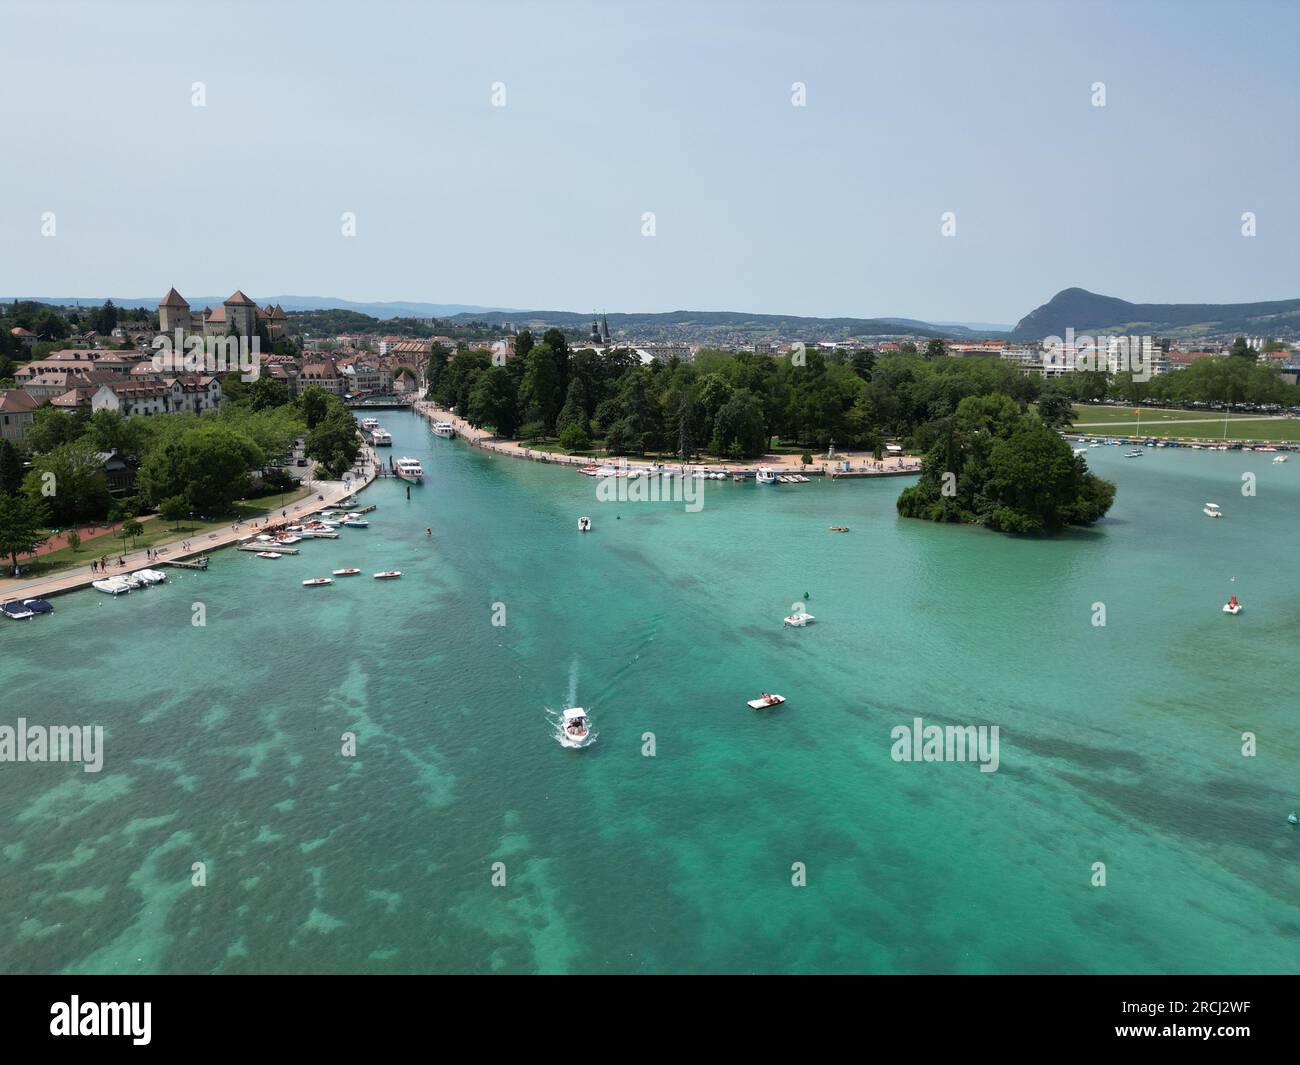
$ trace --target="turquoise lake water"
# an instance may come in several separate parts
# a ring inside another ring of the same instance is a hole
[[[595,481],[565,469],[496,457],[435,436],[413,414],[385,413],[396,455],[422,459],[426,484],[376,483],[372,525],[274,562],[224,550],[205,574],[174,571],[170,585],[113,598],[89,591],[59,598],[53,616],[0,624],[0,723],[103,724],[105,769],[92,776],[69,764],[0,764],[0,972],[1279,972],[1300,969],[1300,832],[1284,820],[1300,803],[1300,736],[1295,695],[1300,629],[1296,544],[1300,459],[1276,466],[1267,454],[1160,451],[1129,461],[1117,447],[1089,451],[1091,466],[1120,486],[1112,514],[1098,527],[1038,541],[902,520],[893,507],[905,479],[762,487],[710,481],[698,514],[677,503],[597,502]],[[920,717],[928,724],[998,725],[1001,767],[893,761],[891,729]],[[598,742],[582,751],[561,748],[546,713],[569,703],[589,707]],[[312,590],[299,582],[348,564],[366,574]],[[816,625],[784,630],[780,620],[805,594]],[[780,710],[754,713],[744,703],[765,688],[790,697]],[[1247,607],[1237,619],[1220,613],[1232,591]],[[370,572],[403,569],[401,582],[373,582]],[[1257,474],[1257,495],[1241,496],[1242,473]],[[206,862],[206,886],[191,886],[192,863]],[[343,732],[357,734],[357,756],[341,755]],[[1223,505],[1222,521],[1201,516],[1205,500]],[[1242,756],[1242,733],[1256,735],[1257,755]],[[193,603],[206,605],[206,626],[191,625]],[[1092,886],[1095,862],[1105,862],[1106,886]],[[794,863],[804,863],[807,886],[792,886]]]

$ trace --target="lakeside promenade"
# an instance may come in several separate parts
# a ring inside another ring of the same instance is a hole
[[[889,456],[878,461],[868,452],[840,452],[832,459],[824,459],[806,466],[799,455],[766,455],[746,463],[690,462],[674,461],[666,465],[697,468],[731,474],[754,470],[759,465],[783,472],[818,476],[835,474],[842,462],[849,462],[851,476],[895,476],[920,473],[921,459],[909,456]],[[612,459],[598,460],[591,457],[559,454],[532,449],[518,441],[499,440],[484,430],[472,426],[464,419],[427,400],[420,400],[415,403],[415,410],[430,421],[446,421],[454,426],[457,433],[475,447],[516,458],[580,468],[595,464],[617,461]]]
[[[311,495],[283,508],[282,517],[269,513],[257,522],[238,522],[195,538],[183,535],[152,547],[153,557],[138,549],[127,553],[112,552],[106,572],[92,571],[89,563],[30,580],[19,578],[0,579],[0,602],[26,598],[45,598],[89,587],[95,581],[200,556],[234,544],[256,532],[260,523],[273,524],[291,521],[332,506],[367,487],[376,477],[377,462],[372,450],[366,446],[359,457],[366,459],[351,481],[306,481],[313,491]],[[115,564],[118,558],[125,560],[121,568]]]

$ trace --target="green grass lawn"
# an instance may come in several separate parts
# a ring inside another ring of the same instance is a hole
[[[1143,409],[1140,419],[1134,416],[1133,408],[1076,406],[1076,430],[1085,433],[1128,435],[1138,434],[1193,439],[1225,439],[1224,412]],[[1228,415],[1226,439],[1288,441],[1300,441],[1300,419],[1232,413]]]
[[[141,522],[145,531],[136,538],[124,542],[118,533],[105,533],[84,539],[77,549],[66,547],[34,559],[21,560],[25,578],[43,575],[63,569],[87,564],[105,555],[113,558],[127,551],[133,551],[180,539],[194,539],[209,532],[226,527],[237,521],[253,521],[309,496],[314,489],[306,485],[294,491],[237,503],[232,514],[221,519],[207,522],[183,521],[179,528],[157,516]]]

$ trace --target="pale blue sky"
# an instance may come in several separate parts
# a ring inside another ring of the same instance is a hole
[[[758,3],[331,3],[6,2],[0,12],[6,51],[0,77],[0,293],[95,296],[244,291],[575,310],[705,309],[1011,322],[1072,284],[1141,302],[1238,301],[1300,297],[1299,5],[1292,3]],[[341,212],[356,211],[358,236],[340,236]],[[1257,213],[1258,237],[1241,237],[1241,212]],[[41,238],[41,212],[56,212],[57,237]],[[791,107],[792,82],[807,83],[807,107]],[[942,212],[956,212],[957,236],[940,237]],[[640,236],[643,211],[656,212],[657,236]],[[192,82],[206,83],[207,107],[191,107]],[[1107,107],[1091,106],[1092,82],[1106,83]],[[490,106],[494,81],[506,83],[506,107]]]

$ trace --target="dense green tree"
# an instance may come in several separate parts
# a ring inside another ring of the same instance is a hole
[[[34,453],[46,452],[77,439],[81,434],[88,418],[83,415],[70,413],[47,404],[43,404],[35,410],[33,420],[26,433],[25,440],[28,447]]]
[[[260,375],[248,385],[245,401],[253,411],[262,411],[287,405],[290,399],[288,383],[266,375]]]
[[[122,525],[118,534],[123,540],[125,544],[129,539],[133,547],[136,538],[143,534],[144,528],[141,522],[135,518],[128,518]]]
[[[67,526],[81,521],[102,519],[108,514],[111,501],[102,460],[98,451],[88,440],[81,439],[67,442],[33,458],[31,470],[24,479],[23,490],[31,500],[44,500],[50,520],[57,526]]]
[[[190,506],[185,496],[177,494],[162,500],[158,510],[162,519],[172,524],[174,530],[179,529],[181,522],[189,515]]]
[[[33,499],[23,495],[0,495],[0,556],[8,557],[15,572],[18,565],[18,555],[31,553],[46,542],[45,526],[48,519],[44,501],[39,498]]]
[[[1229,357],[1244,358],[1254,361],[1258,359],[1258,352],[1249,343],[1246,338],[1242,336],[1238,336],[1234,341],[1229,350]]]
[[[920,480],[900,494],[896,509],[905,517],[973,523],[1011,533],[1040,533],[1071,525],[1089,524],[1103,517],[1114,499],[1114,485],[1090,474],[1082,457],[1074,455],[1069,444],[1035,413],[1021,414],[1018,405],[1006,395],[964,397],[952,418],[945,419],[923,463]]]
[[[517,414],[518,404],[514,379],[505,366],[491,366],[484,370],[478,377],[471,391],[466,418],[474,427],[491,427],[496,436],[507,439],[513,438],[517,429]]]
[[[1052,429],[1065,430],[1072,426],[1075,419],[1073,402],[1065,390],[1055,385],[1048,385],[1040,395],[1037,407],[1039,415],[1045,425]]]
[[[762,406],[758,398],[744,388],[735,391],[725,405],[719,410],[715,420],[714,431],[715,446],[721,454],[740,459],[754,457],[763,453],[767,445]]]
[[[557,418],[564,401],[560,375],[557,370],[555,351],[545,341],[532,349],[526,358],[525,370],[519,391],[519,400],[523,422],[540,424],[546,434],[554,430]]]
[[[307,457],[316,460],[326,471],[331,478],[338,479],[352,467],[362,447],[355,419],[343,404],[334,396],[325,416],[307,434],[305,441],[305,453]]]
[[[89,319],[90,328],[103,336],[108,336],[117,325],[119,313],[112,301],[108,299],[103,306],[91,312]]]
[[[0,440],[0,495],[11,495],[16,493],[20,490],[24,475],[24,461],[23,454],[15,444],[8,440]]]
[[[584,451],[590,446],[590,438],[588,432],[581,423],[573,422],[560,430],[558,439],[561,447],[570,453]]]
[[[329,411],[329,393],[317,386],[309,386],[303,390],[299,399],[299,403],[307,430],[314,429]]]
[[[585,438],[589,435],[589,419],[587,411],[587,387],[583,379],[576,377],[570,382],[564,405],[557,416],[556,427],[557,433],[562,434],[568,429],[579,428]]]

